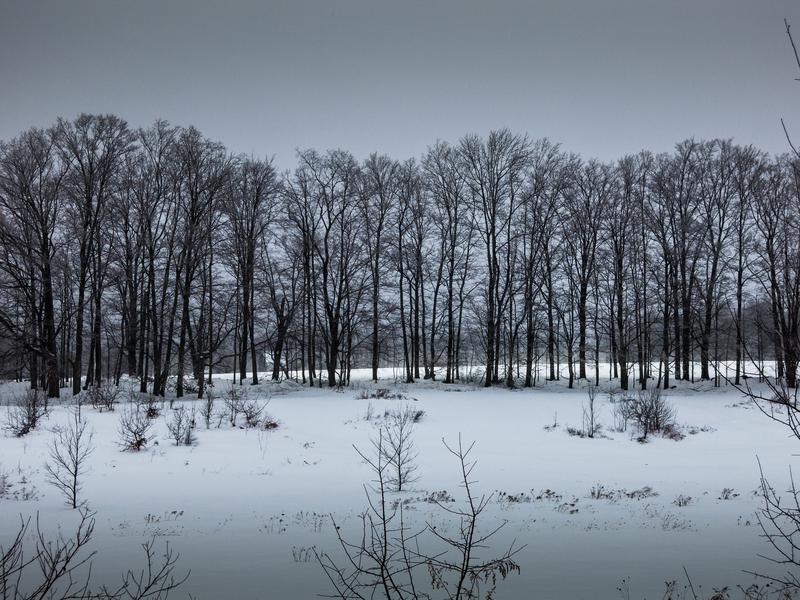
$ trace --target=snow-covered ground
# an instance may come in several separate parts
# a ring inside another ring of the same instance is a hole
[[[142,542],[155,535],[180,553],[179,571],[191,570],[190,579],[174,597],[221,598],[313,598],[330,590],[310,548],[335,553],[338,548],[329,513],[341,524],[345,537],[358,531],[358,515],[366,505],[363,485],[373,476],[352,446],[367,450],[385,410],[408,404],[425,412],[414,430],[420,478],[403,497],[410,499],[409,518],[422,525],[428,519],[448,528],[441,511],[421,498],[441,489],[460,500],[458,465],[441,441],[474,440],[476,491],[495,494],[482,523],[488,530],[501,520],[509,521],[494,541],[497,554],[513,540],[526,546],[516,557],[523,570],[499,586],[498,598],[618,598],[620,581],[630,577],[631,598],[660,597],[666,579],[681,579],[684,566],[703,589],[753,581],[743,570],[776,571],[757,554],[768,552],[754,517],[760,504],[757,456],[776,489],[786,488],[789,467],[797,462],[800,442],[749,404],[732,387],[686,386],[666,393],[685,438],[680,441],[656,437],[642,445],[628,433],[612,431],[612,411],[606,394],[597,395],[604,437],[584,439],[567,434],[566,427],[581,427],[587,391],[552,383],[530,390],[485,389],[462,385],[380,383],[405,399],[361,399],[377,386],[361,381],[341,391],[266,384],[249,389],[249,398],[271,398],[267,410],[281,425],[270,432],[213,425],[208,431],[198,416],[196,445],[176,447],[167,435],[165,416],[157,418],[154,444],[141,453],[119,451],[117,427],[120,413],[83,409],[94,432],[95,450],[90,459],[82,495],[96,514],[94,578],[116,580],[121,569],[139,564]],[[22,517],[38,513],[44,529],[69,531],[77,516],[46,481],[43,468],[53,427],[66,420],[69,408],[65,402],[55,407],[38,430],[22,438],[0,435],[0,467],[12,484],[0,501],[0,543],[8,539]],[[593,500],[590,491],[600,485],[613,497]],[[3,383],[0,393],[9,398],[20,386]],[[674,503],[679,496],[692,498],[686,507]],[[229,383],[219,380],[218,395]]]

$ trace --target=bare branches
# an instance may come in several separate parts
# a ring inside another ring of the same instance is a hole
[[[0,598],[5,599],[13,598],[15,592],[18,588],[23,570],[35,560],[35,557],[27,558],[24,553],[24,543],[25,535],[29,527],[30,519],[25,520],[21,518],[21,523],[11,543],[6,547],[0,546]]]
[[[765,394],[754,389],[746,379],[744,384],[739,386],[740,390],[744,390],[744,393],[763,414],[773,420],[787,427],[794,436],[800,440],[800,405],[798,405],[798,393],[796,388],[789,388],[784,380],[775,380],[765,376],[764,381],[769,393]]]
[[[442,439],[443,444],[459,463],[466,504],[465,508],[453,508],[438,502],[439,506],[458,519],[458,534],[454,536],[443,535],[429,524],[428,530],[447,546],[447,550],[438,556],[429,558],[428,564],[434,588],[445,591],[447,599],[454,600],[480,597],[482,593],[488,598],[492,597],[498,582],[513,573],[518,573],[520,568],[513,558],[522,548],[516,546],[514,541],[500,556],[486,560],[479,559],[478,552],[489,549],[488,543],[505,525],[505,520],[483,532],[478,527],[479,520],[493,496],[476,496],[472,490],[474,482],[471,477],[477,462],[470,458],[475,442],[464,448],[460,434],[457,447],[451,447]],[[449,558],[453,550],[456,557]]]
[[[193,430],[195,425],[194,408],[190,411],[184,404],[180,404],[179,406],[171,411],[171,416],[167,417],[167,428],[171,437],[175,442],[176,446],[182,445],[191,446],[194,442]]]
[[[634,397],[624,397],[618,400],[618,414],[624,426],[630,421],[636,425],[641,436],[640,440],[644,441],[650,433],[666,432],[674,426],[675,412],[673,408],[664,397],[660,388],[639,391]]]
[[[779,584],[781,588],[793,594],[800,590],[800,579],[797,574],[800,569],[800,491],[796,486],[791,467],[789,471],[789,479],[788,500],[784,501],[765,477],[762,466],[759,459],[760,488],[763,505],[756,517],[761,531],[761,536],[767,541],[773,552],[772,556],[759,555],[769,561],[787,568],[786,572],[781,576],[775,576],[752,572],[751,573],[769,581]],[[743,344],[743,350],[747,360],[754,365],[759,375],[759,380],[763,381],[767,392],[756,391],[748,378],[743,378],[744,384],[733,385],[766,416],[772,420],[786,427],[796,439],[800,440],[800,407],[798,403],[798,388],[790,386],[788,381],[783,378],[769,376],[761,365],[754,361],[747,344]]]
[[[784,19],[785,31],[787,37],[788,37],[792,50],[795,62],[795,63],[800,71],[800,56],[791,31],[791,26],[787,19]],[[787,128],[783,119],[781,119],[781,124],[787,141],[791,148],[793,153],[800,159],[800,153],[793,143],[789,134]],[[800,77],[796,77],[795,80],[800,82]]]
[[[742,349],[747,361],[752,365],[767,391],[759,391],[751,383],[750,378],[744,376],[739,384],[729,379],[723,373],[719,373],[744,396],[751,401],[758,410],[768,418],[788,428],[794,437],[800,440],[800,405],[798,401],[799,390],[795,387],[790,387],[786,380],[769,373],[755,360],[748,344],[743,343]]]
[[[375,445],[375,457],[368,457],[356,448],[356,452],[365,460],[375,474],[372,488],[365,487],[368,509],[360,515],[361,527],[360,539],[352,543],[343,537],[340,527],[331,516],[338,540],[345,557],[345,565],[341,568],[329,554],[315,552],[316,557],[336,593],[330,597],[345,599],[368,598],[380,590],[388,598],[416,598],[414,577],[416,569],[426,563],[413,549],[416,545],[416,539],[422,532],[411,533],[405,525],[402,503],[389,501],[388,480],[389,464],[386,460],[386,452],[383,446],[383,429]]]
[[[390,472],[386,481],[398,492],[405,491],[408,486],[419,479],[417,460],[418,454],[415,448],[412,435],[414,426],[418,419],[420,413],[409,406],[405,406],[399,409],[390,411],[387,417],[387,422],[381,427],[381,439],[375,447],[376,451],[382,452]]]
[[[800,590],[800,580],[796,571],[800,565],[800,490],[796,487],[792,471],[789,470],[790,487],[787,493],[790,497],[786,503],[765,478],[762,467],[759,460],[761,494],[764,504],[756,516],[762,536],[773,550],[773,556],[758,555],[773,563],[786,567],[786,572],[779,577],[750,572],[760,577],[780,584],[783,589],[796,591]]]
[[[103,586],[96,590],[91,589],[91,562],[97,551],[89,551],[88,547],[92,539],[95,524],[94,513],[81,508],[79,522],[73,534],[68,538],[59,533],[56,538],[48,538],[42,529],[37,515],[33,546],[28,554],[25,541],[30,529],[30,519],[22,521],[11,544],[5,548],[0,546],[0,600],[166,600],[169,594],[183,584],[189,577],[188,573],[182,577],[176,576],[175,571],[179,557],[168,544],[160,558],[156,552],[154,539],[142,544],[145,557],[145,566],[139,571],[129,570],[123,575],[121,583],[113,588]]]
[[[70,419],[66,427],[57,427],[54,431],[54,436],[49,449],[49,461],[44,465],[48,481],[61,492],[65,498],[67,505],[74,509],[86,503],[77,499],[82,488],[81,477],[85,472],[87,460],[94,450],[92,431],[87,431],[87,422],[81,417],[80,408],[76,406],[71,412]]]
[[[791,45],[796,65],[800,71],[800,57],[798,54],[798,50],[797,48],[791,32],[791,26],[787,19],[784,19],[785,31]],[[800,78],[797,79],[800,80]]]
[[[13,406],[8,407],[7,418],[5,428],[13,435],[17,437],[21,437],[36,429],[39,422],[46,414],[46,410],[45,397],[37,390],[33,389],[25,392],[17,397]]]
[[[490,548],[490,540],[506,524],[502,521],[485,531],[479,524],[492,496],[477,496],[472,489],[474,482],[471,477],[476,463],[469,457],[475,443],[465,448],[459,436],[458,446],[452,447],[443,441],[443,445],[458,460],[465,499],[463,507],[456,507],[435,500],[436,505],[457,523],[455,535],[448,535],[431,523],[419,530],[412,530],[405,520],[402,500],[389,500],[387,474],[390,470],[383,449],[382,432],[377,442],[375,458],[367,457],[356,449],[375,473],[374,488],[365,488],[369,507],[361,516],[361,536],[355,542],[345,539],[338,524],[334,525],[344,559],[341,565],[328,553],[314,553],[335,591],[329,597],[344,599],[372,598],[377,593],[389,599],[428,599],[438,596],[452,600],[484,597],[491,598],[499,582],[520,569],[513,557],[523,548],[513,545],[496,558],[483,559],[478,554]],[[420,571],[426,574],[423,581]]]
[[[147,415],[145,411],[138,405],[127,405],[120,415],[118,428],[120,439],[120,445],[123,450],[140,451],[146,447],[150,440],[149,432],[152,425],[152,421]]]
[[[191,573],[187,572],[183,577],[177,577],[174,572],[180,556],[173,551],[168,542],[165,545],[165,549],[159,563],[155,548],[155,537],[141,545],[145,555],[145,567],[139,571],[128,570],[123,577],[121,585],[110,594],[107,590],[103,592],[109,600],[166,600],[170,592],[175,590],[188,580]]]
[[[88,403],[94,408],[98,409],[101,413],[104,410],[109,411],[113,411],[116,405],[120,395],[120,390],[118,386],[109,384],[97,385],[91,387],[85,391]]]
[[[47,539],[40,526],[38,514],[36,518],[36,527],[33,535],[35,542],[29,556],[26,550],[26,540],[30,527],[30,519],[22,520],[15,537],[10,546],[0,549],[0,598],[17,600],[87,598],[91,597],[87,593],[89,575],[82,573],[82,568],[87,565],[95,553],[85,553],[84,548],[90,541],[94,528],[93,514],[81,508],[79,522],[73,535],[67,539],[60,533],[54,540]]]
[[[601,427],[597,420],[595,401],[597,393],[597,388],[591,385],[587,388],[588,402],[588,406],[584,405],[583,410],[583,431],[586,436],[593,439]]]

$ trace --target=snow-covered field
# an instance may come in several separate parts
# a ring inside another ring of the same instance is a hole
[[[458,465],[441,441],[475,441],[476,491],[495,494],[482,522],[487,530],[503,519],[509,522],[494,540],[497,554],[513,540],[526,546],[516,557],[523,570],[500,585],[498,598],[618,598],[620,581],[630,577],[631,598],[661,597],[665,580],[683,578],[683,566],[704,589],[753,581],[743,570],[776,571],[757,554],[769,553],[754,518],[760,504],[757,456],[776,489],[785,489],[800,443],[750,405],[732,387],[688,386],[667,393],[685,437],[680,441],[655,437],[642,445],[628,432],[612,431],[612,410],[605,392],[597,396],[604,437],[585,439],[567,434],[566,427],[580,427],[587,391],[550,383],[532,390],[485,389],[462,385],[380,383],[405,399],[361,399],[377,386],[362,382],[341,391],[300,388],[288,383],[249,388],[249,398],[270,398],[267,411],[281,423],[278,429],[266,431],[198,423],[195,446],[175,446],[166,433],[167,406],[155,426],[155,443],[142,453],[122,452],[118,445],[119,411],[100,413],[85,406],[96,448],[89,460],[83,495],[96,514],[94,580],[116,580],[121,568],[139,564],[142,542],[155,535],[180,553],[179,572],[192,571],[189,580],[174,597],[221,598],[312,598],[331,589],[310,548],[335,553],[338,547],[329,516],[331,512],[347,537],[358,532],[358,515],[366,505],[364,486],[373,476],[352,445],[367,451],[385,410],[408,404],[425,413],[414,429],[420,478],[402,498],[409,499],[408,517],[420,525],[431,519],[443,528],[451,527],[438,508],[422,499],[440,489],[460,500]],[[11,486],[0,500],[0,543],[10,537],[22,517],[38,513],[43,529],[69,531],[77,516],[45,480],[44,464],[53,428],[68,418],[68,404],[61,402],[36,431],[22,438],[0,435],[0,466]],[[592,499],[591,490],[600,485],[612,498]],[[4,383],[0,394],[10,397],[19,386]],[[680,496],[692,498],[686,506],[674,502]],[[228,383],[217,383],[218,395]]]

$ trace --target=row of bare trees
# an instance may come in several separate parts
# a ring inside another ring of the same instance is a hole
[[[483,383],[534,386],[539,378],[599,379],[601,361],[622,387],[670,386],[674,379],[692,380],[699,362],[701,379],[713,379],[722,360],[734,365],[736,384],[745,374],[745,338],[760,360],[776,360],[777,375],[794,388],[800,351],[799,162],[725,140],[683,141],[669,154],[640,153],[609,163],[581,159],[547,140],[536,140],[504,130],[433,144],[420,160],[397,161],[375,153],[360,163],[348,151],[299,151],[296,169],[280,174],[270,161],[234,155],[193,128],[174,127],[162,120],[145,129],[133,129],[115,115],[83,115],[45,129],[31,129],[0,145],[0,332],[5,374],[27,379],[53,397],[66,385],[75,393],[109,379],[138,378],[142,391],[202,394],[216,371],[234,371],[239,382],[292,377],[312,385],[347,385],[354,367],[369,367],[374,379],[382,366],[399,369],[404,380],[440,378],[449,383],[480,372]]]

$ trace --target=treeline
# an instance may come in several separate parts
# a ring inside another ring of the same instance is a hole
[[[557,380],[566,365],[570,385],[603,359],[622,387],[670,386],[673,379],[691,379],[698,361],[702,379],[714,379],[719,361],[732,361],[737,384],[747,360],[776,360],[779,377],[795,387],[799,347],[800,251],[798,160],[721,140],[680,142],[671,154],[638,153],[608,164],[566,153],[556,144],[500,130],[483,137],[469,134],[455,144],[436,142],[420,159],[401,162],[375,153],[361,163],[347,151],[299,151],[295,170],[280,174],[270,161],[234,155],[193,128],[174,127],[163,121],[137,131],[114,115],[82,115],[45,129],[31,129],[0,145],[0,331],[5,375],[27,380],[53,397],[67,384],[74,392],[125,376],[139,378],[141,390],[163,395],[170,380],[181,397],[191,377],[199,395],[215,372],[235,370],[239,382],[258,382],[259,372],[329,386],[348,384],[353,367],[401,367],[405,381],[440,378],[449,383],[465,377],[468,366],[481,365],[483,383],[534,386],[539,376]]]

